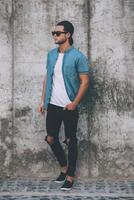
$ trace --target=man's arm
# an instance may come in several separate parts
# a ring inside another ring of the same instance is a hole
[[[44,111],[44,102],[46,91],[46,83],[47,75],[46,75],[43,81],[43,85],[42,92],[41,100],[38,107],[38,112],[43,113]]]
[[[87,74],[80,74],[79,77],[80,77],[80,81],[81,81],[79,89],[77,94],[73,102],[67,105],[66,105],[65,109],[66,108],[69,110],[74,110],[76,107],[80,102],[83,97],[89,86],[89,75]]]

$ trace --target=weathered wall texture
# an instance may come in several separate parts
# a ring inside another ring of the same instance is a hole
[[[97,148],[95,153],[96,159],[91,161],[91,166],[90,171],[92,175],[107,176],[127,176],[134,175],[134,1],[130,0],[104,0],[102,1],[92,0],[90,4],[90,34],[91,38],[90,45],[91,49],[90,50],[92,63],[94,66],[94,86],[91,106],[90,137],[91,143]]]
[[[77,169],[77,176],[83,178],[98,177],[129,176],[134,175],[134,163],[133,159],[134,155],[134,138],[133,134],[134,126],[134,71],[133,67],[134,61],[134,5],[133,1],[127,0],[67,0],[49,0],[0,0],[0,159],[0,176],[38,176],[42,177],[55,176],[55,172],[58,168],[58,164],[49,147],[44,140],[46,134],[45,125],[45,116],[40,116],[37,111],[42,89],[42,83],[45,73],[45,67],[47,51],[55,46],[51,34],[52,27],[58,22],[65,19],[71,21],[75,25],[74,41],[74,45],[82,51],[86,55],[91,58],[91,62],[93,67],[93,76],[91,90],[91,95],[89,103],[89,108],[83,108],[80,112],[80,116],[78,130],[78,143],[79,153]],[[60,134],[61,142],[64,137],[63,125]],[[67,154],[67,149],[63,143],[63,147]]]
[[[12,114],[11,110],[12,104],[12,22],[11,18],[12,4],[11,0],[1,0],[0,3],[0,169],[1,175],[8,175],[12,170],[12,146],[13,148],[12,141]]]

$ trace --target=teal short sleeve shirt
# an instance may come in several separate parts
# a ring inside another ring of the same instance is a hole
[[[78,92],[80,86],[80,82],[79,75],[82,74],[89,74],[91,71],[89,61],[84,54],[77,49],[72,46],[64,52],[64,54],[62,66],[62,72],[66,90],[68,96],[71,101],[73,101],[75,98]],[[48,51],[46,68],[47,70],[46,91],[46,93],[44,101],[44,107],[47,108],[49,102],[50,102],[52,90],[53,81],[53,77],[54,69],[58,56],[59,50],[58,48],[53,48],[49,53]]]

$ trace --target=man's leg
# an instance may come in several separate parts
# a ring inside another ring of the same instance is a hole
[[[73,111],[65,110],[64,115],[64,119],[65,135],[66,137],[65,142],[68,146],[68,161],[67,180],[71,180],[72,181],[75,174],[76,166],[77,157],[78,153],[77,146],[77,139],[76,134],[77,130],[78,118],[78,111],[77,109]]]
[[[62,121],[62,117],[60,109],[56,106],[49,104],[48,106],[46,119],[46,123],[47,135],[45,139],[46,141],[50,146],[59,163],[61,167],[61,170],[62,172],[66,172],[67,168],[67,161],[62,147],[59,141],[59,132]]]

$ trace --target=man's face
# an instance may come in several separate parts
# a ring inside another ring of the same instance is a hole
[[[69,31],[68,33],[61,33],[58,37],[55,33],[53,36],[55,43],[56,44],[62,44],[66,42],[70,35]],[[57,32],[66,32],[64,30],[64,26],[60,25],[58,25],[51,31],[54,32],[52,31]]]

